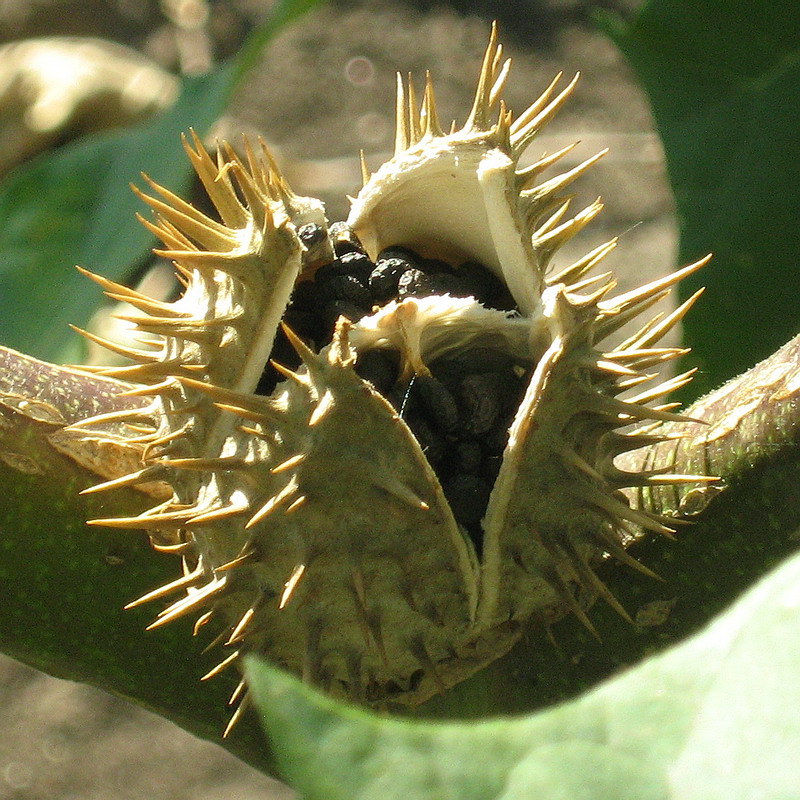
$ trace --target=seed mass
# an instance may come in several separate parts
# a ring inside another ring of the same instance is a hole
[[[510,426],[530,375],[530,365],[513,361],[500,351],[477,347],[430,362],[425,373],[401,376],[399,352],[391,349],[368,349],[358,353],[355,371],[387,398],[414,434],[443,487],[456,518],[469,535],[479,553],[482,547],[481,521],[500,465]],[[329,228],[335,258],[315,266],[312,276],[302,276],[292,294],[283,321],[317,353],[330,343],[337,320],[342,316],[354,323],[394,301],[430,296],[472,297],[485,307],[518,312],[502,282],[485,267],[471,260],[454,268],[441,260],[424,258],[410,248],[394,245],[383,249],[373,263],[354,233],[343,223],[335,223]],[[259,384],[258,393],[269,396],[283,377],[273,365],[275,361],[294,370],[300,366],[300,358],[281,330]],[[325,241],[325,232],[319,225],[307,224],[297,234],[310,251]]]

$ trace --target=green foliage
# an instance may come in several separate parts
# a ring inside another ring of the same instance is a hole
[[[248,657],[247,674],[282,771],[306,800],[442,800],[527,800],[531,798],[575,800],[729,800],[736,798],[796,798],[798,785],[795,757],[800,741],[800,720],[796,712],[800,697],[797,676],[800,635],[797,619],[800,602],[800,558],[794,558],[757,586],[699,635],[567,704],[527,718],[452,724],[384,719],[339,705],[254,657]]]
[[[141,210],[141,203],[127,186],[144,172],[174,191],[186,191],[192,170],[182,151],[179,135],[193,125],[201,136],[220,113],[231,86],[232,71],[229,65],[199,78],[186,79],[180,98],[174,106],[154,120],[130,130],[88,137],[51,154],[47,154],[16,170],[0,188],[0,214],[5,222],[0,228],[0,342],[52,361],[80,360],[80,337],[68,335],[68,322],[84,327],[102,297],[74,267],[75,263],[122,283],[147,256],[156,240],[143,226],[133,223],[135,213]]]
[[[283,0],[277,4],[270,19],[255,32],[235,60],[203,76],[185,79],[177,104],[153,120],[129,130],[90,136],[19,167],[0,186],[0,343],[55,362],[80,362],[81,342],[78,336],[68,334],[68,323],[84,326],[103,298],[74,267],[75,263],[123,284],[145,260],[156,240],[144,227],[133,222],[135,213],[142,211],[142,203],[128,188],[143,172],[170,190],[184,195],[193,171],[181,147],[180,135],[193,128],[201,137],[221,114],[232,89],[272,35],[315,4],[318,0]]]
[[[685,322],[685,340],[702,372],[688,389],[694,396],[708,391],[762,359],[800,330],[799,276],[800,230],[797,220],[800,191],[800,3],[770,4],[736,0],[705,0],[688,3],[681,0],[651,0],[630,25],[603,16],[606,27],[631,64],[648,94],[665,151],[681,232],[680,259],[684,263],[713,251],[712,265],[680,284],[684,299],[703,284],[709,290]]]

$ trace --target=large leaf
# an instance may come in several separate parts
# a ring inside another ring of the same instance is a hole
[[[68,322],[84,326],[102,296],[73,267],[77,263],[120,282],[145,258],[154,241],[152,235],[134,221],[134,212],[143,209],[127,185],[143,171],[173,190],[185,191],[191,169],[181,149],[180,133],[193,126],[202,134],[219,114],[229,89],[232,69],[228,66],[202,77],[187,79],[177,104],[154,120],[127,131],[86,137],[52,154],[46,154],[13,172],[0,189],[0,282],[0,342],[51,360],[78,360],[78,337],[66,335]]]
[[[177,104],[154,120],[126,131],[86,137],[52,154],[45,154],[15,171],[0,187],[0,343],[55,362],[80,361],[80,339],[68,333],[68,322],[84,327],[102,297],[74,268],[75,263],[122,283],[145,259],[155,240],[133,217],[143,206],[128,188],[144,172],[164,186],[184,196],[193,170],[181,147],[180,134],[192,127],[202,136],[221,113],[235,82],[246,72],[270,37],[315,4],[318,0],[280,0],[265,24],[255,31],[235,60],[204,76],[186,79]]]
[[[576,701],[526,718],[468,723],[424,723],[386,719],[332,701],[254,657],[248,658],[247,675],[285,778],[308,800],[441,800],[448,797],[463,800],[611,800],[786,800],[800,796],[800,777],[795,758],[800,749],[800,682],[800,558],[793,558],[695,638],[605,684]]]
[[[686,343],[693,347],[702,372],[689,389],[697,394],[712,388],[768,354],[800,329],[799,277],[800,229],[797,219],[800,190],[800,3],[754,3],[747,0],[650,0],[630,25],[605,17],[606,26],[634,68],[648,94],[665,151],[680,224],[680,259],[685,262],[712,251],[715,258],[710,266],[680,285],[684,298],[704,283],[710,289],[686,320]]]

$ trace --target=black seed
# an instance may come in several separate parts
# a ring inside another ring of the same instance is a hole
[[[462,524],[467,527],[479,525],[487,506],[491,490],[491,484],[479,476],[467,474],[457,474],[448,480],[444,488],[446,496],[456,519]]]
[[[364,249],[360,241],[353,231],[349,228],[345,222],[336,222],[331,225],[329,229],[329,235],[332,242],[336,256],[340,257],[346,253],[353,252],[365,253]]]
[[[341,267],[346,273],[356,278],[366,287],[369,283],[369,278],[376,265],[369,258],[365,253],[354,251],[341,254],[338,260]]]
[[[473,296],[485,306],[499,308],[498,303],[506,300],[507,290],[501,280],[488,269],[479,263],[470,261],[458,266],[457,273],[469,295]]]
[[[313,223],[309,223],[300,227],[297,232],[299,238],[305,247],[310,250],[325,241],[326,237],[326,231],[319,225]]]
[[[436,467],[442,459],[446,452],[446,443],[444,439],[426,420],[426,419],[418,414],[406,414],[406,420],[427,459],[432,466]]]
[[[475,373],[479,374],[487,372],[513,375],[515,360],[509,355],[490,348],[476,347],[465,350],[455,351],[444,358],[438,360],[431,365],[432,371],[452,390],[456,390],[462,378],[466,375]]]
[[[456,400],[444,384],[432,375],[417,375],[411,386],[411,394],[417,400],[421,412],[431,424],[445,433],[450,433],[457,427],[459,420],[459,412]]]
[[[419,269],[408,269],[401,276],[398,282],[398,295],[401,299],[407,297],[422,297],[449,294],[453,296],[465,296],[464,288],[456,275],[444,272],[426,273]]]
[[[453,267],[449,264],[438,259],[424,259],[419,267],[425,272],[430,273],[440,273],[453,274],[454,272]]]
[[[487,373],[467,375],[462,379],[459,394],[459,400],[463,411],[464,427],[471,434],[480,436],[489,432],[495,424],[501,412],[502,401],[500,391],[501,381],[497,373]]]
[[[513,420],[509,419],[500,419],[495,425],[483,438],[488,453],[492,455],[502,455],[508,440],[509,428]]]
[[[373,349],[359,355],[355,370],[360,377],[371,383],[380,394],[387,395],[397,380],[399,365],[399,358],[396,351]]]
[[[480,469],[483,457],[482,448],[478,441],[471,439],[465,439],[456,443],[453,451],[454,461],[454,470],[459,473],[472,474],[476,474]]]
[[[383,249],[377,256],[376,263],[387,260],[398,258],[408,263],[408,268],[421,268],[424,260],[414,251],[410,248],[399,245],[394,245]]]
[[[318,286],[312,281],[302,281],[295,286],[291,297],[291,305],[298,310],[313,312],[317,310],[320,302],[320,298]]]
[[[381,304],[386,303],[395,298],[398,293],[398,284],[400,277],[409,267],[409,262],[404,259],[396,258],[383,259],[379,258],[374,269],[369,277],[369,289],[374,301]]]
[[[363,308],[362,315],[372,307],[372,299],[368,290],[352,275],[336,275],[318,284],[322,302],[327,303],[334,301],[347,301]]]

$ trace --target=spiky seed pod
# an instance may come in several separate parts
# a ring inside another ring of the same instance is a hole
[[[243,160],[223,143],[214,161],[195,137],[186,150],[219,215],[217,222],[152,182],[153,196],[141,195],[158,217],[143,223],[161,238],[186,288],[176,303],[159,303],[102,278],[95,278],[113,298],[126,300],[143,313],[133,319],[149,343],[141,350],[122,349],[134,365],[106,371],[141,385],[135,392],[153,397],[144,411],[88,419],[77,426],[97,436],[108,430],[142,446],[142,468],[92,491],[158,480],[172,486],[172,497],[137,517],[94,520],[94,524],[148,530],[155,547],[181,555],[183,576],[131,604],[178,595],[149,627],[197,613],[196,631],[213,619],[229,652],[210,676],[254,650],[336,694],[372,704],[418,703],[462,680],[512,647],[529,618],[566,607],[593,630],[576,590],[602,597],[627,619],[627,614],[593,570],[607,554],[650,574],[624,550],[632,525],[671,536],[674,522],[630,507],[625,487],[712,480],[704,476],[624,473],[614,466],[615,455],[653,443],[654,437],[630,423],[684,419],[668,407],[648,404],[692,378],[690,372],[649,388],[660,366],[685,352],[656,345],[690,308],[698,294],[667,316],[659,315],[619,346],[604,347],[605,339],[653,305],[704,261],[612,299],[613,278],[587,276],[614,247],[613,240],[560,271],[550,267],[552,255],[599,212],[599,201],[570,218],[560,192],[603,154],[553,179],[535,182],[566,150],[520,169],[520,156],[573,90],[574,81],[557,93],[557,78],[531,107],[514,119],[501,100],[509,66],[492,30],[472,108],[464,127],[445,135],[439,124],[430,76],[418,108],[412,81],[398,80],[396,150],[393,158],[365,180],[346,223],[329,227],[320,202],[292,194],[263,145],[257,155],[246,142]],[[305,337],[280,322],[284,318],[313,319],[319,298],[346,312],[327,335],[313,320]],[[294,350],[295,365],[272,364],[274,387],[266,397],[255,392],[278,336]],[[494,287],[509,296],[513,310],[494,307],[478,288],[458,296],[436,292],[437,285]],[[356,307],[373,282],[377,293],[373,308]],[[473,502],[470,512],[448,502],[448,495]],[[625,388],[645,384],[637,396],[620,399]],[[231,701],[244,704],[247,689],[241,684]]]

